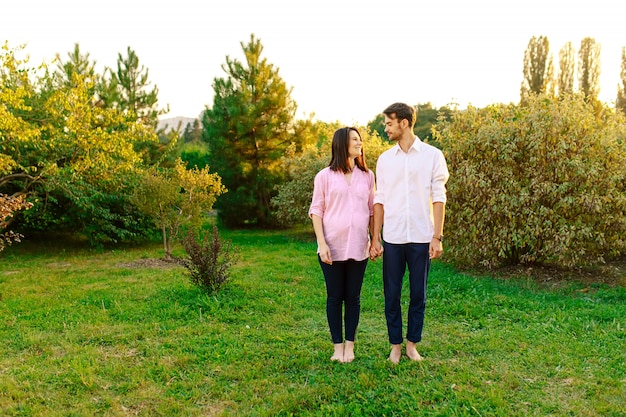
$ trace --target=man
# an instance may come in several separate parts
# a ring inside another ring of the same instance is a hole
[[[407,266],[409,270],[410,298],[406,339],[406,355],[413,361],[423,360],[415,345],[421,341],[426,301],[426,290],[431,259],[440,257],[443,252],[443,231],[446,197],[445,185],[449,176],[445,159],[440,150],[421,141],[412,131],[417,117],[414,108],[404,103],[394,103],[383,111],[385,118],[385,131],[391,141],[397,143],[394,147],[384,152],[377,161],[376,178],[377,189],[374,201],[374,218],[370,257],[383,256],[383,275],[386,319],[391,350],[389,360],[393,363],[399,363],[402,353],[403,336],[402,331],[401,292],[404,274]],[[383,234],[381,243],[381,228]]]

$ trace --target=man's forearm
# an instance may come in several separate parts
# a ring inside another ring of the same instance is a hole
[[[372,240],[379,242],[381,241],[381,232],[383,223],[384,213],[384,208],[382,204],[375,204],[373,208],[374,212],[372,224],[373,224],[371,232],[372,236]]]
[[[441,202],[434,202],[433,205],[433,217],[434,235],[435,237],[443,235],[443,231],[445,214],[445,204]]]

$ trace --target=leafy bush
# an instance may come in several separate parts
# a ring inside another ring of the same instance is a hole
[[[435,135],[443,146],[451,174],[448,186],[446,229],[449,245],[446,255],[461,265],[494,267],[517,264],[543,264],[567,268],[594,265],[624,253],[626,246],[626,124],[622,116],[607,108],[597,111],[580,96],[568,96],[562,100],[536,95],[525,106],[495,105],[483,109],[469,108],[454,114],[452,120],[439,125]]]
[[[145,172],[141,184],[135,191],[132,200],[138,209],[152,220],[162,231],[165,257],[170,258],[172,253],[174,241],[178,239],[180,230],[186,226],[191,228],[198,227],[205,219],[206,213],[212,209],[216,199],[226,191],[218,174],[209,172],[209,167],[186,169],[184,163],[181,159],[177,159],[173,168],[169,169],[161,169],[153,167]]]
[[[283,162],[291,179],[287,182],[278,186],[278,193],[272,200],[272,205],[275,209],[275,215],[280,225],[287,226],[309,223],[307,212],[312,199],[314,178],[318,171],[327,166],[331,156],[326,155],[322,150],[310,145],[302,153],[297,154],[294,147],[289,148],[283,160]]]
[[[204,149],[200,146],[195,144],[189,145],[187,143],[181,152],[180,157],[183,162],[184,162],[187,169],[194,169],[192,168],[202,169],[207,166],[208,162],[209,154],[207,149]]]
[[[58,232],[70,231],[77,235],[84,235],[95,245],[131,240],[148,231],[143,218],[131,205],[127,196],[132,192],[134,179],[143,169],[141,149],[148,143],[158,143],[156,134],[152,125],[136,118],[133,113],[116,106],[102,105],[102,97],[94,90],[94,74],[74,72],[71,82],[62,81],[50,71],[40,71],[28,65],[28,59],[20,60],[6,45],[0,49],[0,148],[0,186],[4,195],[26,194],[35,206],[13,222],[15,230]]]
[[[187,269],[187,273],[192,283],[207,293],[212,294],[219,291],[224,283],[229,279],[230,274],[229,269],[238,259],[238,251],[233,248],[230,241],[223,241],[220,237],[217,227],[213,225],[213,229],[210,240],[208,234],[204,237],[201,244],[191,228],[181,240],[182,245],[187,253],[188,257],[184,258],[177,258],[178,263]]]
[[[32,207],[32,203],[26,201],[26,195],[15,196],[11,196],[0,193],[0,251],[4,250],[5,247],[10,245],[14,242],[20,242],[23,235],[10,230],[5,230],[8,226],[15,213],[20,210],[27,210]]]

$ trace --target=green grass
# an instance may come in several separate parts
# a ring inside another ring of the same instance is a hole
[[[161,257],[162,251],[158,244],[107,251],[96,251],[57,243],[17,244],[0,253],[0,414],[4,416],[398,416],[624,416],[626,400],[626,289],[601,285],[568,284],[547,288],[525,279],[478,278],[457,272],[442,262],[433,263],[423,342],[418,347],[426,360],[415,364],[404,358],[398,366],[386,361],[389,349],[384,318],[380,262],[369,263],[362,294],[362,316],[357,337],[356,360],[349,365],[330,362],[332,347],[325,317],[325,289],[312,241],[292,232],[223,231],[241,251],[240,262],[232,269],[233,278],[216,296],[207,296],[189,284],[181,267],[162,268],[133,262]]]

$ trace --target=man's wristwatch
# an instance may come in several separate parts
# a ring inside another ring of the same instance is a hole
[[[440,241],[441,242],[443,242],[444,236],[443,234],[438,236],[434,236],[432,237]]]

